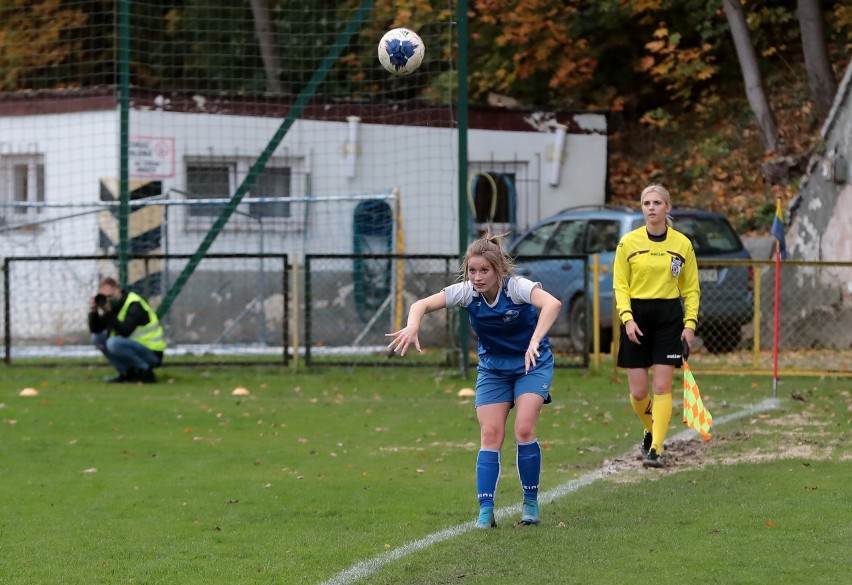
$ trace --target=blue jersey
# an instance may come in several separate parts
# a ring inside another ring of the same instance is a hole
[[[446,288],[447,306],[461,305],[468,313],[470,322],[478,337],[479,342],[478,355],[523,355],[526,351],[538,322],[538,311],[529,301],[532,289],[538,284],[521,277],[508,277],[501,289],[493,305],[489,305],[483,296],[475,291],[471,282],[465,281]],[[540,352],[549,348],[549,340],[546,335],[539,344]]]

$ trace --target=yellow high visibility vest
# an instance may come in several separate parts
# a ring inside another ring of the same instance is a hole
[[[156,314],[142,297],[136,293],[130,292],[117,316],[119,321],[124,321],[129,307],[133,302],[138,302],[148,314],[149,321],[146,325],[135,328],[129,338],[134,340],[153,351],[163,351],[167,348],[163,329]]]

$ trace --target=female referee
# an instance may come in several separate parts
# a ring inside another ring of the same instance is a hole
[[[517,444],[517,467],[523,494],[521,524],[539,524],[538,492],[541,463],[541,451],[536,434],[536,424],[543,404],[550,401],[554,362],[546,334],[560,312],[561,302],[543,289],[540,284],[512,274],[514,262],[502,251],[502,237],[487,233],[468,247],[460,268],[462,281],[411,304],[406,328],[387,335],[393,338],[388,347],[403,357],[410,344],[421,351],[418,335],[423,316],[438,309],[456,306],[464,308],[477,335],[479,360],[475,404],[480,430],[480,447],[476,464],[476,482],[480,510],[476,528],[495,528],[494,499],[500,472],[500,456],[510,409],[516,408],[514,433]]]
[[[665,438],[672,414],[672,382],[675,368],[682,366],[683,341],[692,347],[698,314],[700,293],[696,259],[691,240],[670,226],[671,196],[663,186],[654,184],[642,190],[640,199],[645,225],[624,235],[618,245],[614,261],[613,284],[617,312],[623,324],[617,362],[618,367],[626,368],[632,406],[645,428],[642,446],[643,466],[659,468],[664,465],[662,457]],[[649,394],[649,369],[653,365],[653,402]]]

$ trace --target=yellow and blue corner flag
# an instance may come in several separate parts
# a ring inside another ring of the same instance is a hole
[[[777,243],[777,250],[781,259],[786,259],[786,247],[783,220],[783,213],[781,205],[781,201],[780,197],[777,201],[776,212],[772,225],[771,232]]]

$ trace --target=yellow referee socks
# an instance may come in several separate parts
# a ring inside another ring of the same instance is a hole
[[[647,395],[643,400],[637,401],[631,394],[630,397],[631,403],[634,410],[648,432],[652,432],[652,407],[650,395]]]
[[[652,409],[653,423],[653,428],[652,432],[653,436],[652,448],[655,449],[660,456],[663,452],[663,446],[672,415],[672,393],[667,394],[659,394],[654,396]]]

